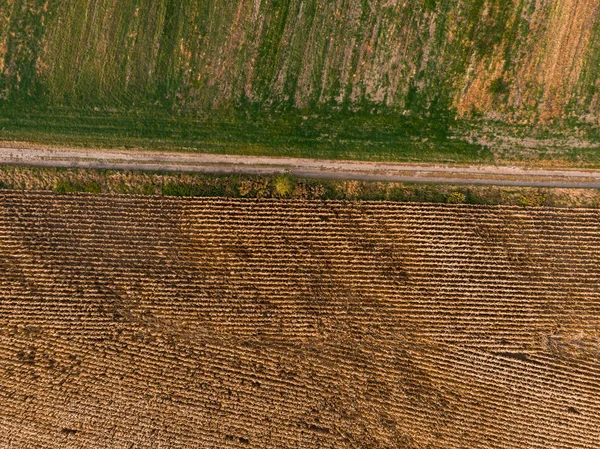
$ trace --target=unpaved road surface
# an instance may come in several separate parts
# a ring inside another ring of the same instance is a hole
[[[287,173],[295,176],[325,178],[382,181],[518,186],[577,188],[600,188],[600,170],[558,170],[497,166],[459,166],[323,160],[279,157],[184,153],[146,152],[131,150],[109,150],[38,148],[0,148],[0,164],[29,165],[51,167],[160,171],[270,175]]]

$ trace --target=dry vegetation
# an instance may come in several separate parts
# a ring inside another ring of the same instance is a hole
[[[348,200],[352,201],[375,200],[403,202],[455,203],[493,205],[512,205],[528,207],[559,207],[600,208],[600,189],[573,189],[440,184],[436,185],[387,182],[300,178],[289,176],[224,175],[104,170],[43,168],[12,166],[0,166],[0,190],[51,191],[62,194],[76,193],[157,195],[189,197],[286,198],[304,200]]]
[[[600,446],[600,334],[600,215],[598,211],[443,205],[178,198],[72,195],[7,192],[0,194],[0,436],[0,448],[157,448],[161,447],[244,448],[596,448]]]

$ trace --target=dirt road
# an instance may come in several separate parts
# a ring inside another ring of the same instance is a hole
[[[458,166],[323,160],[276,157],[209,154],[150,152],[130,150],[104,150],[53,148],[4,148],[0,149],[0,164],[81,168],[212,173],[230,173],[268,175],[288,173],[296,176],[307,177],[384,181],[519,186],[577,188],[600,188],[600,170],[565,170],[533,169],[499,166]]]

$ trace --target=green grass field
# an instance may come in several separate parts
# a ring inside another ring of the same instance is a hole
[[[268,115],[262,114],[251,117],[231,116],[215,118],[200,118],[190,115],[171,116],[166,114],[106,113],[83,111],[37,111],[15,110],[0,117],[0,134],[4,139],[73,146],[141,148],[168,151],[180,151],[341,159],[466,162],[491,161],[491,152],[480,146],[449,138],[449,129],[436,126],[431,122],[407,118],[396,115],[344,114],[327,112],[298,114],[292,112]]]
[[[459,131],[463,122],[481,118],[535,126],[568,119],[572,129],[585,125],[597,131],[600,46],[600,15],[593,2],[516,0],[412,0],[407,2],[367,0],[327,2],[316,0],[94,0],[0,0],[0,139],[56,144],[336,158],[414,161],[491,162],[493,152],[465,139]],[[594,160],[594,152],[584,151],[584,160]]]

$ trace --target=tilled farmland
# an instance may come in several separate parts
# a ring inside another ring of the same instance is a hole
[[[0,194],[0,448],[599,448],[600,440],[600,210],[531,209],[454,205],[73,195],[7,192]]]

